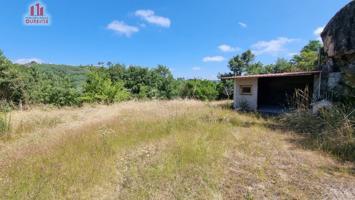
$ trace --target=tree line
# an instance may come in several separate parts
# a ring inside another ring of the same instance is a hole
[[[124,101],[131,99],[161,99],[190,98],[202,100],[212,100],[226,98],[225,91],[221,82],[208,80],[174,78],[168,67],[161,65],[154,68],[149,68],[138,66],[127,66],[119,64],[113,64],[109,66],[72,66],[30,63],[25,65],[14,64],[1,53],[0,56],[0,99],[2,103],[12,106],[23,106],[35,104],[50,104],[58,106],[78,106],[84,103],[110,103]]]
[[[228,65],[231,72],[223,74],[225,76],[233,75],[252,74],[280,73],[285,72],[308,71],[316,70],[315,69],[319,64],[319,60],[320,52],[322,48],[322,44],[317,40],[311,40],[307,45],[303,47],[299,54],[293,55],[292,59],[288,60],[284,58],[278,58],[274,64],[263,65],[265,64],[255,61],[255,56],[252,51],[248,50],[239,55],[234,56],[233,58],[229,60]]]
[[[35,104],[51,104],[57,106],[79,106],[85,103],[110,103],[124,101],[131,99],[163,99],[186,98],[202,100],[209,100],[230,99],[233,95],[233,82],[229,80],[211,81],[212,80],[192,79],[174,78],[168,67],[160,65],[154,68],[150,68],[138,66],[127,66],[120,64],[107,63],[101,62],[96,66],[76,66],[45,64],[31,63],[23,65],[12,63],[0,50],[0,97],[1,105],[16,106],[25,106]],[[278,59],[275,64],[265,65],[259,62],[255,62],[255,55],[249,50],[239,55],[234,56],[229,62],[228,66],[231,72],[218,75],[223,76],[249,74],[272,73],[291,71],[296,71],[313,70],[317,65],[318,51],[321,45],[318,41],[312,41],[303,48],[299,54],[294,56],[290,61],[282,58]]]

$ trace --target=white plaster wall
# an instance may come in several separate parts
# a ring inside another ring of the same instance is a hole
[[[234,106],[235,108],[239,108],[240,106],[240,102],[245,101],[248,103],[249,108],[253,110],[257,110],[258,84],[258,78],[249,78],[247,79],[235,79],[234,84]],[[253,87],[251,88],[252,94],[250,95],[242,95],[239,87],[243,85],[249,85]]]

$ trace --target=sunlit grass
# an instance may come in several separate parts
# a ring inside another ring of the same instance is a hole
[[[279,130],[270,129],[270,123],[276,123],[271,119],[265,119],[256,114],[240,114],[224,109],[217,105],[192,101],[173,101],[171,102],[134,102],[104,108],[96,113],[91,110],[78,110],[68,116],[60,117],[68,111],[55,111],[58,115],[53,114],[52,118],[45,119],[41,122],[29,121],[27,130],[35,132],[40,129],[42,133],[41,137],[36,136],[33,145],[29,139],[24,149],[17,150],[6,159],[0,159],[0,199],[143,199],[234,199],[243,198],[250,199],[264,197],[272,198],[279,197],[305,199],[320,190],[311,186],[324,175],[324,163],[330,164],[317,154],[308,158],[301,152],[288,149],[287,139],[292,138],[291,134],[284,134]],[[66,123],[77,123],[75,116],[87,116],[88,121],[82,121],[78,126],[70,126]],[[101,115],[103,119],[91,119],[89,113],[96,117]],[[301,189],[309,182],[307,189]],[[31,138],[31,132],[25,136]],[[53,138],[51,134],[59,134]],[[43,127],[36,127],[41,123]],[[21,142],[21,137],[16,138]],[[54,111],[48,111],[48,115]]]
[[[142,166],[146,172],[143,177],[157,173],[170,179],[176,174],[185,175],[190,174],[196,177],[203,174],[207,166],[220,159],[224,151],[223,146],[229,125],[220,123],[212,108],[204,108],[196,112],[190,110],[166,117],[158,118],[151,118],[143,113],[137,114],[136,118],[128,116],[126,121],[118,118],[109,120],[102,124],[95,124],[75,130],[75,134],[70,134],[49,148],[24,159],[14,161],[9,167],[0,170],[2,177],[2,186],[0,190],[2,196],[11,199],[18,199],[31,198],[42,199],[67,197],[80,198],[76,194],[81,194],[88,189],[113,176],[115,172],[115,163],[118,159],[117,154],[122,150],[142,144],[164,139],[173,141],[162,155],[162,159],[156,165],[160,167],[161,172],[153,166]],[[143,194],[144,192],[138,190],[136,194]],[[210,187],[205,187],[204,192],[208,191]],[[135,183],[142,186],[146,183]],[[157,184],[161,181],[158,176]]]

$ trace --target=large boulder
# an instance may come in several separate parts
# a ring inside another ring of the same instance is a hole
[[[336,14],[330,21],[326,26],[321,34],[322,39],[324,44],[324,49],[329,57],[340,57],[344,55],[349,55],[355,53],[355,1],[351,1]]]
[[[323,68],[323,71],[329,73],[330,78],[333,72],[341,73],[341,78],[339,83],[335,88],[335,93],[339,93],[342,97],[340,98],[349,98],[353,101],[355,101],[355,1],[351,1],[336,14],[329,22],[326,26],[321,34],[324,46],[324,51],[326,55],[326,61],[322,68]]]

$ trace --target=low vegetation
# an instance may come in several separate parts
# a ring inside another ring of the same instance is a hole
[[[338,105],[331,108],[320,110],[318,114],[313,114],[310,110],[300,109],[282,116],[280,122],[286,128],[302,134],[306,136],[304,141],[302,142],[305,147],[310,147],[314,149],[320,149],[326,152],[332,153],[332,154],[341,159],[355,162],[355,111],[352,106]]]
[[[220,103],[205,103],[197,101],[160,101],[138,102],[131,101],[107,106],[101,105],[59,109],[47,108],[40,108],[27,111],[13,111],[11,137],[0,141],[0,196],[6,199],[236,199],[283,198],[287,199],[332,198],[352,199],[355,195],[355,178],[352,170],[354,166],[350,163],[344,164],[319,153],[303,149],[298,142],[304,137],[276,128],[277,122],[271,118],[266,119],[254,114],[232,112]],[[52,123],[49,117],[61,120]],[[39,120],[23,122],[27,118]],[[26,129],[18,128],[26,124]],[[43,120],[42,125],[38,122]]]

